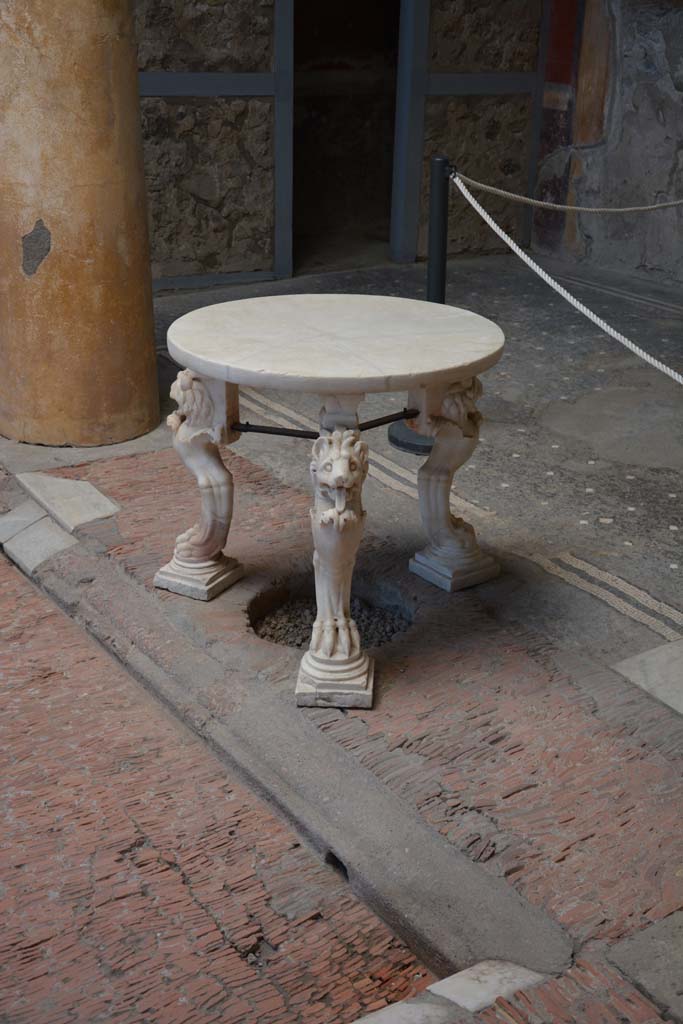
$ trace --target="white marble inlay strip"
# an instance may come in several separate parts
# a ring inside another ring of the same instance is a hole
[[[669,641],[683,639],[682,635],[658,620],[616,596],[604,588],[589,582],[578,575],[555,564],[549,558],[517,550],[516,554],[533,562],[541,567],[547,572],[584,591],[599,599],[624,615],[644,625]]]
[[[585,561],[574,556],[568,551],[554,557],[616,588],[642,605],[683,626],[683,612],[653,597],[646,592],[609,572],[600,569]]]

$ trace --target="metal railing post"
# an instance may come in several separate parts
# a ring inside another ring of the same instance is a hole
[[[447,259],[448,219],[448,207],[451,166],[449,159],[444,155],[435,155],[430,160],[430,181],[428,229],[427,300],[444,304],[445,299]],[[420,455],[427,456],[431,450],[433,443],[433,438],[418,434],[401,421],[392,424],[388,432],[388,438],[391,445],[400,450]]]
[[[429,218],[427,280],[427,299],[432,302],[445,303],[448,221],[449,177],[452,168],[447,157],[441,154],[431,157],[430,168]]]

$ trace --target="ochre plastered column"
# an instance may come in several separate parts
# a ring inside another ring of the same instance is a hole
[[[140,133],[135,44],[130,0],[4,0],[0,5],[0,433],[17,440],[50,444],[95,445],[120,441],[145,433],[159,423],[145,197]]]

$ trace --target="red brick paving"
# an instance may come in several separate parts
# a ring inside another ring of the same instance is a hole
[[[503,628],[486,614],[473,591],[447,597],[403,574],[410,587],[421,587],[427,603],[419,625],[381,651],[376,705],[372,711],[313,710],[308,713],[329,736],[350,751],[391,788],[417,806],[424,818],[459,848],[494,873],[503,875],[531,902],[542,905],[580,941],[618,938],[683,908],[683,795],[680,778],[682,724],[676,715],[627,684],[604,682],[602,694],[584,690],[554,666],[550,644],[533,632]],[[86,478],[124,506],[117,520],[121,538],[109,542],[110,553],[149,588],[155,569],[169,557],[175,534],[192,522],[197,504],[194,486],[171,451],[79,466],[61,475]],[[283,485],[268,471],[230,451],[225,454],[237,484],[237,512],[228,548],[254,569],[282,578],[293,568],[310,572],[309,495]],[[229,600],[194,613],[210,639],[219,639],[230,617],[230,638],[247,644],[267,644],[246,632],[244,616],[237,615]],[[403,572],[389,541],[375,547],[385,551],[391,579]],[[365,548],[373,543],[370,523]],[[277,658],[282,649],[266,645]]]
[[[381,922],[353,897],[345,883],[300,845],[295,834],[248,790],[235,782],[199,739],[182,728],[90,639],[0,556],[0,654],[3,794],[0,851],[0,903],[4,925],[0,940],[0,1020],[13,1024],[116,1021],[125,1024],[174,1024],[217,1021],[227,1024],[343,1024],[368,1011],[411,995],[429,982],[429,974]]]
[[[614,969],[607,967],[598,960],[586,957],[581,959],[561,978],[552,980],[524,992],[519,992],[509,999],[498,999],[493,1006],[477,1014],[476,1019],[483,1024],[659,1024],[663,1019],[654,1005],[644,997]]]

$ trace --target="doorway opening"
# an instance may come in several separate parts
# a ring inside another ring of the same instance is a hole
[[[324,268],[348,268],[375,264],[388,260],[400,0],[345,0],[343,4],[328,5],[316,0],[295,0],[294,33],[294,180],[293,234],[295,272],[310,272]]]

